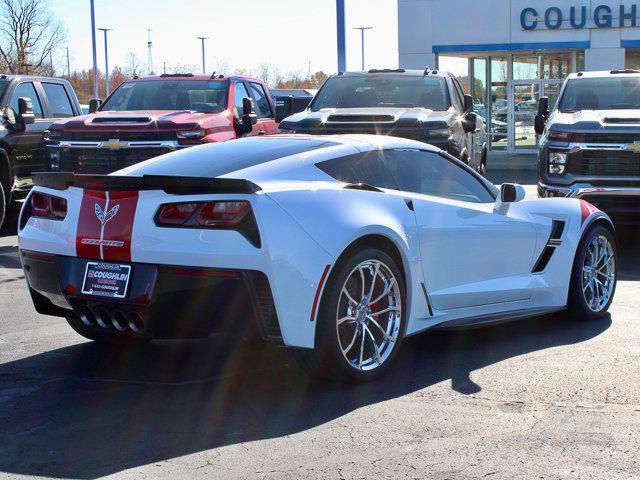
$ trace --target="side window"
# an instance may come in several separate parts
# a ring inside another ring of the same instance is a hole
[[[273,117],[270,104],[262,86],[262,85],[255,83],[249,83],[252,95],[256,105],[256,112],[260,118]]]
[[[17,114],[18,110],[18,99],[21,97],[27,97],[31,99],[33,107],[33,111],[36,118],[43,118],[43,113],[40,101],[35,89],[33,83],[29,82],[25,82],[18,85],[15,89],[11,97],[10,106],[14,109]]]
[[[423,151],[409,150],[385,150],[385,156],[386,164],[397,182],[400,190],[405,191],[476,203],[494,203],[494,198],[487,188],[473,175],[451,161],[436,153]]]
[[[463,106],[464,104],[461,96],[456,86],[456,82],[453,80],[451,80],[451,84],[453,87],[452,98],[454,106],[459,112],[462,112],[464,108]]]
[[[243,110],[243,99],[249,97],[249,95],[244,84],[240,82],[235,84],[234,105],[236,118],[241,118]]]
[[[74,114],[72,106],[64,85],[44,82],[43,81],[42,85],[51,109],[51,117],[72,117]]]
[[[464,92],[458,80],[454,78],[454,84],[456,91],[457,95],[461,101],[463,110],[464,110]]]
[[[381,188],[398,189],[397,185],[386,165],[383,153],[380,151],[373,151],[338,158],[319,163],[316,166],[324,172],[337,180],[347,183],[362,183]]]

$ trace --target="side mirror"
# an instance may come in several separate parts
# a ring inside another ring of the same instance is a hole
[[[477,114],[474,112],[469,112],[465,114],[462,124],[465,133],[471,133],[475,131],[477,127]]]
[[[102,100],[98,99],[91,99],[89,103],[89,113],[92,114],[96,112],[100,108],[102,104]]]
[[[17,120],[25,125],[33,124],[35,120],[35,116],[33,112],[33,107],[31,99],[27,97],[18,97],[18,116]]]
[[[465,113],[469,113],[473,111],[473,98],[471,95],[465,94],[463,98],[464,98],[464,111]]]
[[[254,107],[253,100],[247,97],[243,98],[243,110],[241,119],[240,128],[241,133],[245,134],[252,131],[253,127],[257,122],[257,116],[255,113]]]
[[[11,106],[6,106],[3,111],[2,114],[4,122],[6,123],[8,127],[12,127],[16,126],[17,122],[17,115],[16,113]]]
[[[279,123],[293,113],[293,96],[284,96],[276,98],[276,109],[275,122]]]
[[[544,131],[545,125],[549,115],[548,105],[549,101],[548,97],[541,97],[539,101],[538,107],[538,111],[535,117],[534,122],[534,129],[537,135],[541,135]]]
[[[524,199],[526,194],[525,190],[523,186],[516,184],[506,183],[501,186],[500,195],[500,201],[503,203],[509,203],[518,202]]]

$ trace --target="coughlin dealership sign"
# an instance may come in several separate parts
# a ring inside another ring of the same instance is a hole
[[[620,5],[614,5],[600,4],[594,7],[584,5],[564,6],[550,6],[544,10],[532,7],[523,8],[520,15],[520,25],[523,30],[547,29],[552,30],[558,29],[615,28],[637,27],[639,23],[638,18],[639,4],[632,3]]]

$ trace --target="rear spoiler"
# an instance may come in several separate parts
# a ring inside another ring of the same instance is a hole
[[[199,194],[222,194],[233,193],[252,194],[262,190],[259,186],[250,181],[242,179],[195,177],[160,175],[144,175],[140,177],[131,176],[95,175],[75,174],[68,172],[38,172],[33,174],[33,182],[35,186],[40,186],[58,190],[65,190],[71,186],[96,190],[122,191],[135,190],[162,190],[170,194],[184,195]]]

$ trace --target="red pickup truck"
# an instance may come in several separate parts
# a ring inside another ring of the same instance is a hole
[[[48,167],[51,171],[71,171],[77,173],[104,174],[177,149],[199,144],[230,140],[245,136],[277,133],[276,106],[266,86],[258,79],[241,76],[173,74],[132,79],[123,83],[100,106],[98,101],[91,101],[93,113],[56,122],[50,126],[46,144]]]

